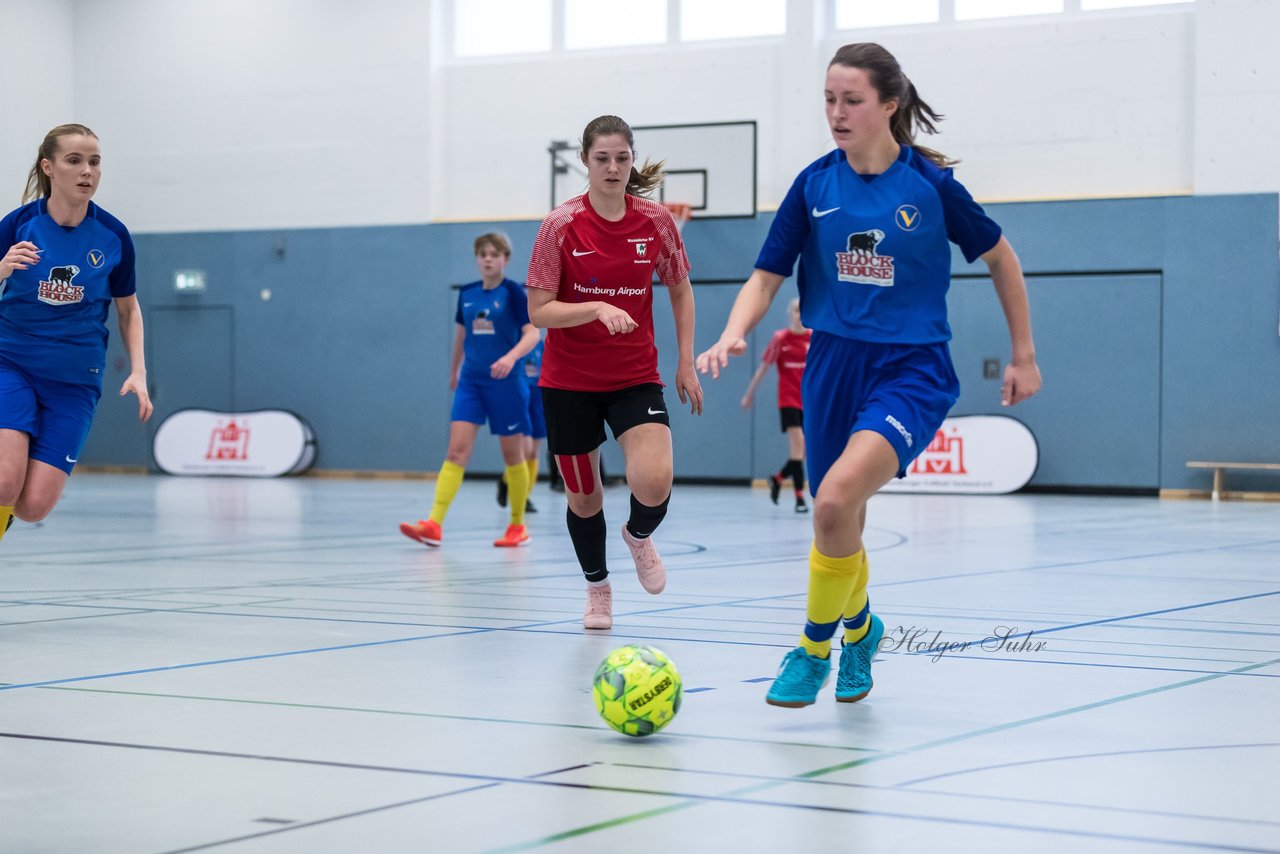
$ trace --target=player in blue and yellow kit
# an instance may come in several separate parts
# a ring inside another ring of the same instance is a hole
[[[140,421],[150,417],[152,407],[146,386],[142,318],[136,295],[133,243],[125,225],[92,202],[102,171],[98,137],[86,126],[71,124],[56,127],[45,136],[28,179],[23,205],[0,220],[0,350],[0,538],[16,517],[31,522],[43,520],[57,503],[87,437],[100,395],[108,339],[107,318],[112,302],[132,368],[119,393],[138,395]]]
[[[537,483],[539,467],[539,443],[546,438],[546,425],[541,396],[538,386],[540,377],[543,348],[543,342],[540,337],[537,344],[524,358],[524,375],[529,387],[529,408],[530,432],[526,435],[524,443],[524,460],[528,473],[530,493]],[[498,480],[497,502],[502,508],[507,506],[509,487],[504,473]],[[536,513],[537,511],[531,499],[526,499],[525,513]]]
[[[504,276],[512,248],[506,236],[492,231],[474,240],[475,258],[483,279],[461,287],[455,319],[457,324],[449,386],[455,390],[447,455],[439,473],[429,518],[413,523],[400,523],[402,534],[434,548],[442,543],[442,523],[460,486],[481,425],[488,421],[491,432],[499,438],[511,500],[511,521],[504,535],[493,544],[498,547],[515,547],[527,543],[530,537],[524,524],[526,501],[531,486],[524,457],[525,440],[529,432],[529,387],[523,371],[523,359],[539,341],[538,329],[530,323],[524,287]]]
[[[719,342],[698,358],[699,370],[717,375],[729,356],[745,352],[744,336],[758,324],[797,259],[803,325],[813,330],[803,382],[804,428],[814,506],[815,540],[810,554],[807,622],[798,647],[788,653],[766,699],[770,704],[797,708],[814,702],[830,671],[831,640],[843,619],[844,633],[836,690],[838,702],[861,700],[872,688],[870,665],[884,631],[880,619],[869,611],[867,561],[862,539],[868,499],[894,476],[903,477],[910,463],[928,444],[960,393],[946,342],[951,338],[945,299],[950,280],[951,243],[956,243],[969,263],[980,258],[988,265],[1010,332],[1013,353],[1002,384],[1002,405],[1013,405],[1035,394],[1042,383],[1035,357],[1025,283],[1017,256],[1001,231],[956,179],[945,156],[914,143],[915,131],[936,132],[937,114],[921,99],[893,56],[879,45],[865,43],[842,46],[828,67],[825,85],[826,115],[837,149],[801,171],[780,207],[752,275],[740,292]]]

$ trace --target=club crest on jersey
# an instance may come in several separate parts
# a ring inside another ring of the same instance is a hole
[[[916,206],[909,204],[902,204],[895,212],[895,222],[900,229],[909,232],[916,230],[919,226],[921,221],[921,214],[919,210]]]
[[[886,236],[884,232],[878,229],[849,234],[847,242],[847,251],[836,253],[837,268],[839,281],[874,285],[880,287],[890,287],[894,285],[894,260],[892,256],[878,254],[877,247]]]
[[[106,258],[105,254],[102,250],[92,249],[86,254],[86,259],[89,265],[95,269],[101,269],[105,262]]]
[[[82,302],[84,295],[84,287],[72,284],[73,280],[80,271],[79,267],[72,265],[54,267],[50,270],[49,279],[40,281],[37,294],[39,301],[51,305],[61,305]]]
[[[635,246],[637,255],[641,257],[645,257],[647,250],[647,243],[636,243]]]

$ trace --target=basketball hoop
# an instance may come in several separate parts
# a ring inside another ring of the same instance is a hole
[[[671,214],[677,226],[678,230],[682,230],[684,225],[688,222],[692,215],[692,204],[683,202],[675,202],[663,201],[662,204]]]

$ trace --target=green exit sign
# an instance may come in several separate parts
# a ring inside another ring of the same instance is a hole
[[[175,291],[182,293],[195,293],[204,292],[206,287],[204,270],[177,270],[174,275],[174,283]]]

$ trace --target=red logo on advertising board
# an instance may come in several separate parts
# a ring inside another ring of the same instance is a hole
[[[238,426],[233,419],[225,425],[219,424],[212,430],[208,449],[205,456],[205,460],[227,460],[244,461],[248,459],[248,447],[250,431],[247,426]]]
[[[962,475],[967,473],[964,465],[963,448],[963,440],[952,427],[953,436],[948,437],[942,429],[938,430],[931,442],[914,462],[910,470],[910,474],[937,475]]]

